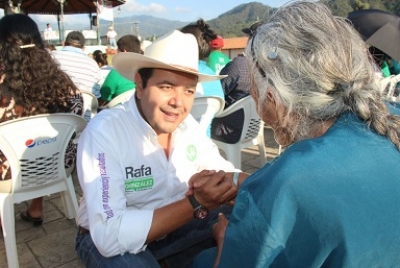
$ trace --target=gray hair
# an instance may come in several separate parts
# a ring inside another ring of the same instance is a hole
[[[368,51],[368,47],[351,25],[343,18],[334,17],[324,4],[317,2],[299,1],[280,8],[267,22],[259,26],[246,47],[246,53],[250,66],[256,93],[259,97],[259,107],[267,103],[267,93],[271,91],[277,101],[288,109],[283,124],[288,124],[290,116],[295,116],[296,120],[295,126],[283,126],[291,129],[293,141],[312,137],[312,130],[323,122],[333,120],[345,111],[351,111],[365,122],[381,135],[386,135],[400,151],[400,116],[390,115],[381,95],[373,70],[372,59]]]

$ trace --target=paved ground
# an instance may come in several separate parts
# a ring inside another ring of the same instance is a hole
[[[25,211],[28,203],[24,202],[15,206],[16,218],[17,243],[20,267],[39,268],[46,268],[61,267],[66,268],[83,267],[74,249],[74,243],[77,230],[76,229],[74,220],[68,220],[63,213],[63,209],[59,195],[52,195],[45,198],[44,221],[43,225],[39,227],[33,227],[32,224],[22,221],[19,216],[19,213]],[[259,156],[257,146],[242,150],[242,170],[249,173],[256,171],[260,166]],[[265,129],[265,141],[267,148],[267,156],[270,161],[276,156],[278,147],[275,143],[270,129]],[[0,268],[7,268],[7,263],[2,233],[0,234]],[[74,184],[78,198],[81,196],[82,192],[75,176],[74,177]]]

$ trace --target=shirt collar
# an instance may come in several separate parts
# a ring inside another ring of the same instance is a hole
[[[67,51],[74,52],[86,55],[82,49],[80,48],[78,48],[70,46],[65,46],[60,50],[65,51]]]

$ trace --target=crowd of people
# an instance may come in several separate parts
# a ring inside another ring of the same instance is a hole
[[[91,119],[80,138],[77,149],[72,143],[67,149],[66,166],[76,169],[83,195],[76,220],[78,227],[75,249],[84,267],[397,267],[400,262],[400,211],[397,204],[400,196],[400,104],[384,100],[379,87],[380,76],[376,74],[377,58],[353,27],[343,18],[334,16],[324,3],[315,1],[295,1],[281,7],[267,20],[258,22],[243,30],[248,36],[248,42],[244,53],[230,60],[222,51],[224,40],[202,19],[167,33],[142,50],[140,40],[134,35],[123,36],[116,40],[116,33],[107,38],[118,50],[109,66],[106,53],[95,51],[92,58],[84,52],[85,38],[79,31],[70,31],[61,50],[52,50],[46,47],[35,22],[27,16],[20,14],[6,15],[0,21],[0,122],[43,113],[71,112],[82,115],[82,91],[91,92],[102,105],[128,90],[135,90],[134,96],[123,104],[100,112]],[[260,118],[273,129],[276,141],[286,149],[281,155],[251,174],[242,171],[223,158],[212,139],[233,143],[237,142],[238,126],[222,119],[214,120],[206,134],[189,112],[197,96],[216,96],[225,100],[225,109],[250,94],[254,100]],[[31,201],[28,209],[19,216],[37,227],[43,223],[43,197]],[[1,181],[9,180],[11,176],[6,157],[0,151]],[[397,62],[387,61],[393,71]]]

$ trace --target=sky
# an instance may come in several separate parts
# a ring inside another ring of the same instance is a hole
[[[170,20],[189,21],[194,21],[200,18],[207,20],[213,19],[221,14],[230,10],[238,5],[251,2],[252,1],[228,0],[206,0],[198,1],[176,0],[173,1],[169,0],[139,1],[127,0],[125,4],[121,6],[121,10],[120,15],[122,16],[126,14],[129,15],[145,14],[163,18]],[[285,3],[288,0],[272,0],[262,1],[252,0],[274,7],[278,7]]]
[[[241,4],[252,2],[259,2],[272,7],[279,7],[289,0],[256,0],[250,1],[228,0],[204,0],[198,1],[176,0],[155,0],[151,1],[139,0],[126,0],[126,3],[114,9],[114,17],[124,17],[134,15],[149,15],[170,20],[175,20],[187,22],[194,21],[200,18],[207,20],[211,20]],[[55,25],[57,21],[55,15],[30,15],[38,24],[50,23]],[[66,15],[64,21],[73,21],[77,23],[88,24],[88,14],[84,15]]]

